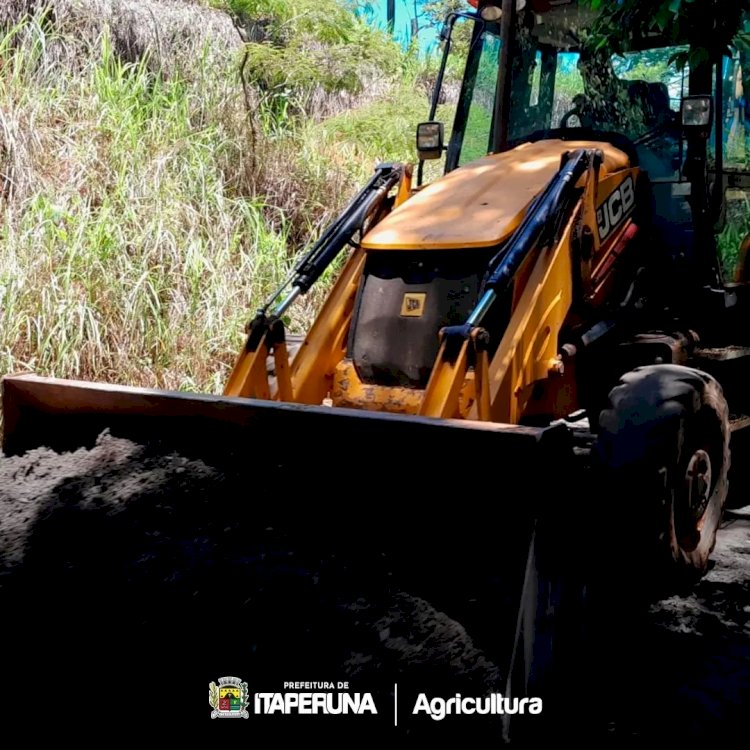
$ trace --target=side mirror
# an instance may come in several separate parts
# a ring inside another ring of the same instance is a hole
[[[681,122],[683,130],[686,135],[693,135],[705,138],[709,137],[711,132],[713,117],[713,101],[711,97],[700,95],[683,97],[681,107]]]
[[[418,124],[417,129],[416,143],[419,160],[431,160],[441,158],[444,150],[444,127],[442,122],[436,121],[429,121]]]

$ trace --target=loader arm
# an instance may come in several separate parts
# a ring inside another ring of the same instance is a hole
[[[547,377],[552,366],[549,353],[556,352],[558,333],[572,302],[571,232],[574,218],[580,211],[579,180],[599,157],[594,150],[580,149],[564,156],[562,168],[533,203],[517,230],[498,256],[487,280],[485,292],[464,325],[441,330],[441,348],[420,409],[422,416],[450,417],[458,412],[461,387],[473,363],[480,377],[475,379],[475,399],[470,418],[516,423],[522,410],[519,400],[527,384]],[[510,285],[524,265],[529,269],[509,324],[491,364],[487,364],[486,343],[487,335],[479,326],[502,290]],[[596,189],[595,183],[588,179],[589,191]],[[597,176],[592,169],[588,176]]]
[[[368,182],[302,258],[280,288],[276,290],[247,326],[247,340],[237,359],[224,390],[224,395],[315,404],[320,404],[329,391],[332,369],[341,358],[363,259],[358,243],[354,239],[379,221],[388,210],[386,199],[393,187],[399,186],[394,201],[396,206],[407,199],[411,185],[412,170],[409,164],[379,164]],[[290,366],[282,317],[291,304],[300,296],[306,294],[348,245],[355,248],[337,282],[294,364]],[[273,356],[277,382],[276,389],[270,387],[266,363],[269,356]]]
[[[637,175],[637,168],[625,169],[606,178],[603,191],[598,178],[603,156],[598,149],[590,148],[564,154],[561,169],[529,208],[523,220],[490,269],[484,294],[464,325],[441,330],[441,347],[419,411],[423,416],[454,417],[461,413],[461,402],[467,380],[473,387],[472,405],[466,416],[470,419],[516,424],[536,406],[545,413],[562,417],[578,409],[574,378],[565,377],[565,367],[560,354],[560,334],[576,301],[591,301],[604,286],[621,242],[634,227],[628,219],[603,244],[597,222],[600,193],[606,198],[624,181]],[[491,362],[488,355],[488,333],[481,328],[481,321],[496,302],[502,290],[513,287],[512,315]],[[537,405],[529,405],[534,391]]]

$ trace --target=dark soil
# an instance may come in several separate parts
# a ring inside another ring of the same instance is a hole
[[[494,717],[456,717],[440,722],[410,716],[416,691],[433,696],[477,696],[504,690],[505,661],[490,645],[501,630],[486,626],[487,614],[501,608],[512,632],[517,610],[493,588],[496,575],[466,577],[461,596],[447,596],[447,586],[427,584],[440,563],[395,556],[385,544],[369,543],[359,518],[364,508],[351,508],[350,534],[305,524],[276,524],[303,479],[286,471],[282,490],[274,474],[250,465],[214,466],[103,435],[92,450],[60,455],[44,450],[0,460],[0,610],[4,623],[2,684],[8,695],[4,719],[10,722],[36,716],[84,734],[101,724],[125,728],[141,724],[221,738],[229,732],[246,741],[262,735],[337,738],[430,745],[432,740],[500,740],[501,726]],[[626,626],[613,626],[603,662],[616,653],[609,682],[587,687],[575,716],[555,732],[635,744],[660,734],[685,739],[744,731],[743,714],[750,704],[750,522],[738,519],[723,531],[715,554],[716,566],[689,597],[668,599]],[[205,687],[225,675],[239,675],[254,692],[282,692],[284,680],[349,681],[351,690],[375,694],[378,717],[250,717],[249,722],[211,722]],[[399,682],[400,727],[393,728],[393,683]],[[605,715],[590,709],[602,695],[607,695]],[[323,502],[308,488],[306,503]],[[398,523],[399,514],[390,510],[389,523]],[[366,503],[378,503],[377,497],[365,492]]]

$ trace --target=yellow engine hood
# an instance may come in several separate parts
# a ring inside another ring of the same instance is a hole
[[[599,148],[604,154],[601,176],[629,167],[627,155],[606,142],[546,140],[521,145],[510,151],[487,156],[457,169],[417,193],[387,216],[365,236],[362,245],[368,250],[411,249],[441,249],[494,246],[507,238],[519,224],[530,202],[559,170],[561,157],[564,152],[579,148]]]

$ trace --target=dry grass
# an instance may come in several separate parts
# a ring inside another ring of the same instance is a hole
[[[105,30],[109,34],[114,52],[122,61],[137,63],[145,60],[148,67],[168,76],[177,72],[183,77],[199,71],[202,57],[208,54],[213,64],[223,66],[243,45],[229,16],[202,3],[183,0],[4,0],[0,12],[0,27],[11,27],[26,18],[43,19],[42,24],[48,30],[54,30],[47,55],[70,64],[85,61],[87,45],[94,43]]]

